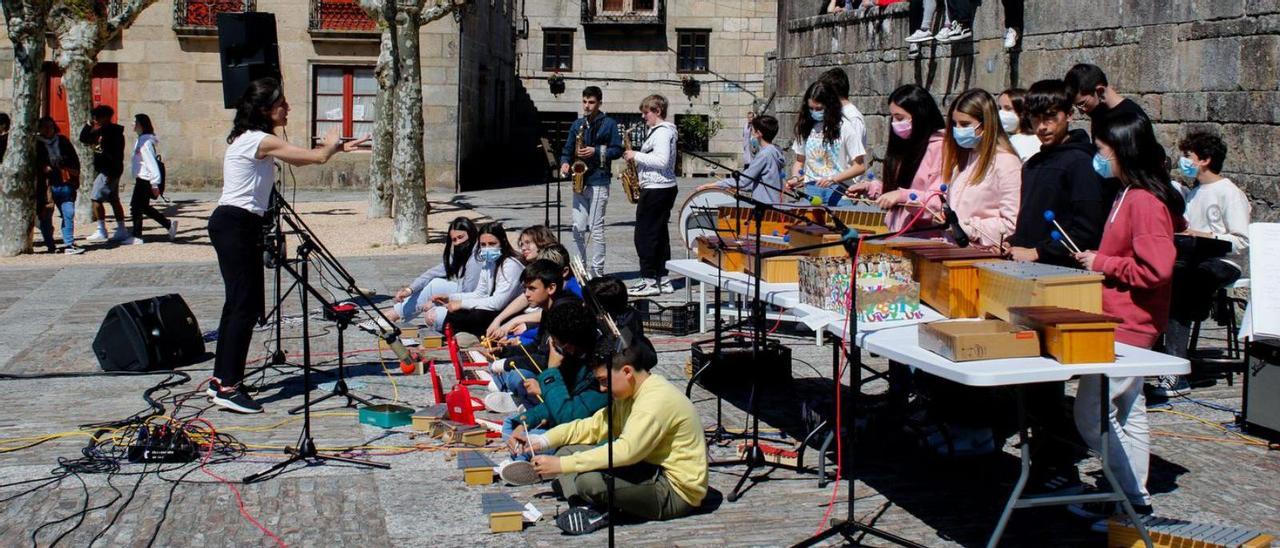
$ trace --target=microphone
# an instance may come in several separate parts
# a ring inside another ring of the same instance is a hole
[[[970,244],[970,239],[961,226],[956,213],[950,208],[946,197],[947,185],[943,184],[940,188],[939,196],[943,209],[948,231],[958,247],[968,247]]]

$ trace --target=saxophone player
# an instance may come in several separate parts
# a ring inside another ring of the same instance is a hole
[[[573,194],[572,232],[579,256],[587,262],[593,276],[603,276],[605,271],[605,214],[612,180],[610,162],[622,157],[622,144],[616,121],[601,111],[602,91],[598,86],[587,86],[582,93],[582,116],[573,123],[560,157],[561,164],[560,171],[562,176],[568,176],[574,169],[573,164],[579,164],[578,170],[585,169],[583,189]]]

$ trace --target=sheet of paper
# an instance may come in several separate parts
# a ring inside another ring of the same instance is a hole
[[[1280,235],[1280,223],[1252,223],[1249,228],[1250,243],[1249,256],[1251,286],[1249,307],[1251,316],[1249,323],[1256,338],[1271,337],[1280,337],[1280,275]]]

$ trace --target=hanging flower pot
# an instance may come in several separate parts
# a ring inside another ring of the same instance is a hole
[[[564,77],[558,73],[553,73],[547,77],[548,86],[551,93],[556,96],[564,93],[566,89],[566,86]]]
[[[684,95],[691,98],[694,97],[699,96],[701,85],[699,81],[690,76],[684,76],[681,80],[681,85]]]

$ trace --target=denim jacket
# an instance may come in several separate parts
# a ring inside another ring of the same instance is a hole
[[[622,138],[615,120],[602,112],[588,125],[588,129],[583,136],[583,145],[597,149],[593,157],[584,160],[587,166],[586,185],[607,186],[611,181],[610,162],[622,157]],[[575,149],[576,139],[579,129],[586,122],[586,118],[579,118],[572,124],[560,157],[561,164],[572,164],[576,159]],[[606,161],[601,164],[601,157]]]

